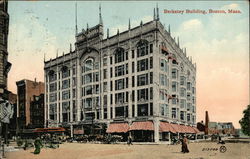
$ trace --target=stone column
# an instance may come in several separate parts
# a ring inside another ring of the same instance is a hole
[[[155,143],[159,143],[159,119],[158,118],[154,118],[154,141]]]
[[[77,61],[76,68],[76,97],[77,113],[77,121],[80,121],[81,115],[81,91],[82,87],[81,82],[81,78],[82,74],[81,69],[81,65],[79,57],[78,57],[76,61]]]

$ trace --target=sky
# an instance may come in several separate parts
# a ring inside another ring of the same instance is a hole
[[[127,2],[121,1],[116,2],[114,1],[77,1],[77,19],[78,31],[86,28],[88,22],[89,27],[97,25],[99,21],[99,4],[102,8],[102,14],[105,32],[109,28],[111,36],[116,34],[118,29],[122,32],[128,28],[128,22],[130,17],[132,27],[138,26],[142,19],[143,23],[153,20],[153,8],[158,4],[160,16],[160,20],[166,27],[171,26],[171,36],[180,38],[180,46],[187,49],[187,53],[197,65],[197,75],[196,79],[197,95],[197,121],[205,120],[205,110],[209,112],[210,121],[223,122],[232,122],[236,128],[240,127],[238,122],[242,116],[242,112],[249,103],[249,1],[158,1],[142,1],[138,2],[132,1]],[[44,81],[44,58],[47,60],[55,58],[57,53],[61,55],[70,51],[70,43],[74,44],[75,40],[75,1],[9,1],[9,7],[10,21],[9,30],[8,49],[9,55],[8,59],[12,63],[12,67],[9,73],[8,89],[16,94],[16,81],[26,79]],[[201,14],[197,13],[183,13],[185,14],[164,13],[164,10],[187,10],[204,10],[208,12],[209,9],[216,10],[225,10],[226,12],[230,9],[239,10],[241,13],[230,14],[214,13]]]

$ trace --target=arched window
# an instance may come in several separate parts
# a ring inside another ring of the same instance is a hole
[[[115,53],[115,63],[117,63],[125,61],[125,50],[122,48],[118,48],[116,49],[114,55]]]
[[[87,59],[84,64],[84,70],[85,72],[93,70],[93,60],[91,59]]]
[[[137,57],[139,57],[143,56],[148,55],[149,51],[148,50],[148,41],[146,40],[140,40],[137,44]]]

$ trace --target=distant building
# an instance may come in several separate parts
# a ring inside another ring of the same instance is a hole
[[[8,1],[6,0],[1,0],[0,3],[0,43],[0,98],[4,98],[6,99],[8,98],[7,83],[8,73],[10,69],[11,65],[12,64],[8,62],[8,54],[7,50],[8,42],[9,22],[8,5]]]
[[[44,127],[44,94],[40,94],[39,96],[34,95],[33,98],[33,99],[30,104],[30,124],[31,124],[33,128],[40,128]]]
[[[233,122],[209,122],[208,125],[208,134],[218,134],[216,133],[223,134],[233,135],[237,132],[236,131],[232,123]]]
[[[32,124],[31,121],[31,117],[30,108],[31,103],[34,99],[34,96],[39,96],[42,94],[44,94],[44,83],[42,82],[33,81],[25,79],[24,80],[18,81],[16,82],[17,88],[17,107],[18,127],[19,129],[23,129]]]

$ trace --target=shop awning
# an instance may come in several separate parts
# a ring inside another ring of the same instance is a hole
[[[62,132],[66,131],[65,128],[59,127],[53,127],[49,128],[37,128],[32,132],[45,132],[43,133],[48,132]]]
[[[149,121],[144,121],[142,122],[133,122],[130,128],[130,130],[150,130],[154,131],[154,126],[153,122]]]
[[[129,131],[129,127],[128,123],[111,123],[108,128],[106,132],[109,133],[125,133]]]
[[[172,124],[165,122],[160,122],[160,124],[159,131],[162,132],[169,132],[176,133],[176,131],[172,126]]]
[[[84,134],[84,130],[82,129],[74,129],[73,134],[80,135],[80,134]]]

